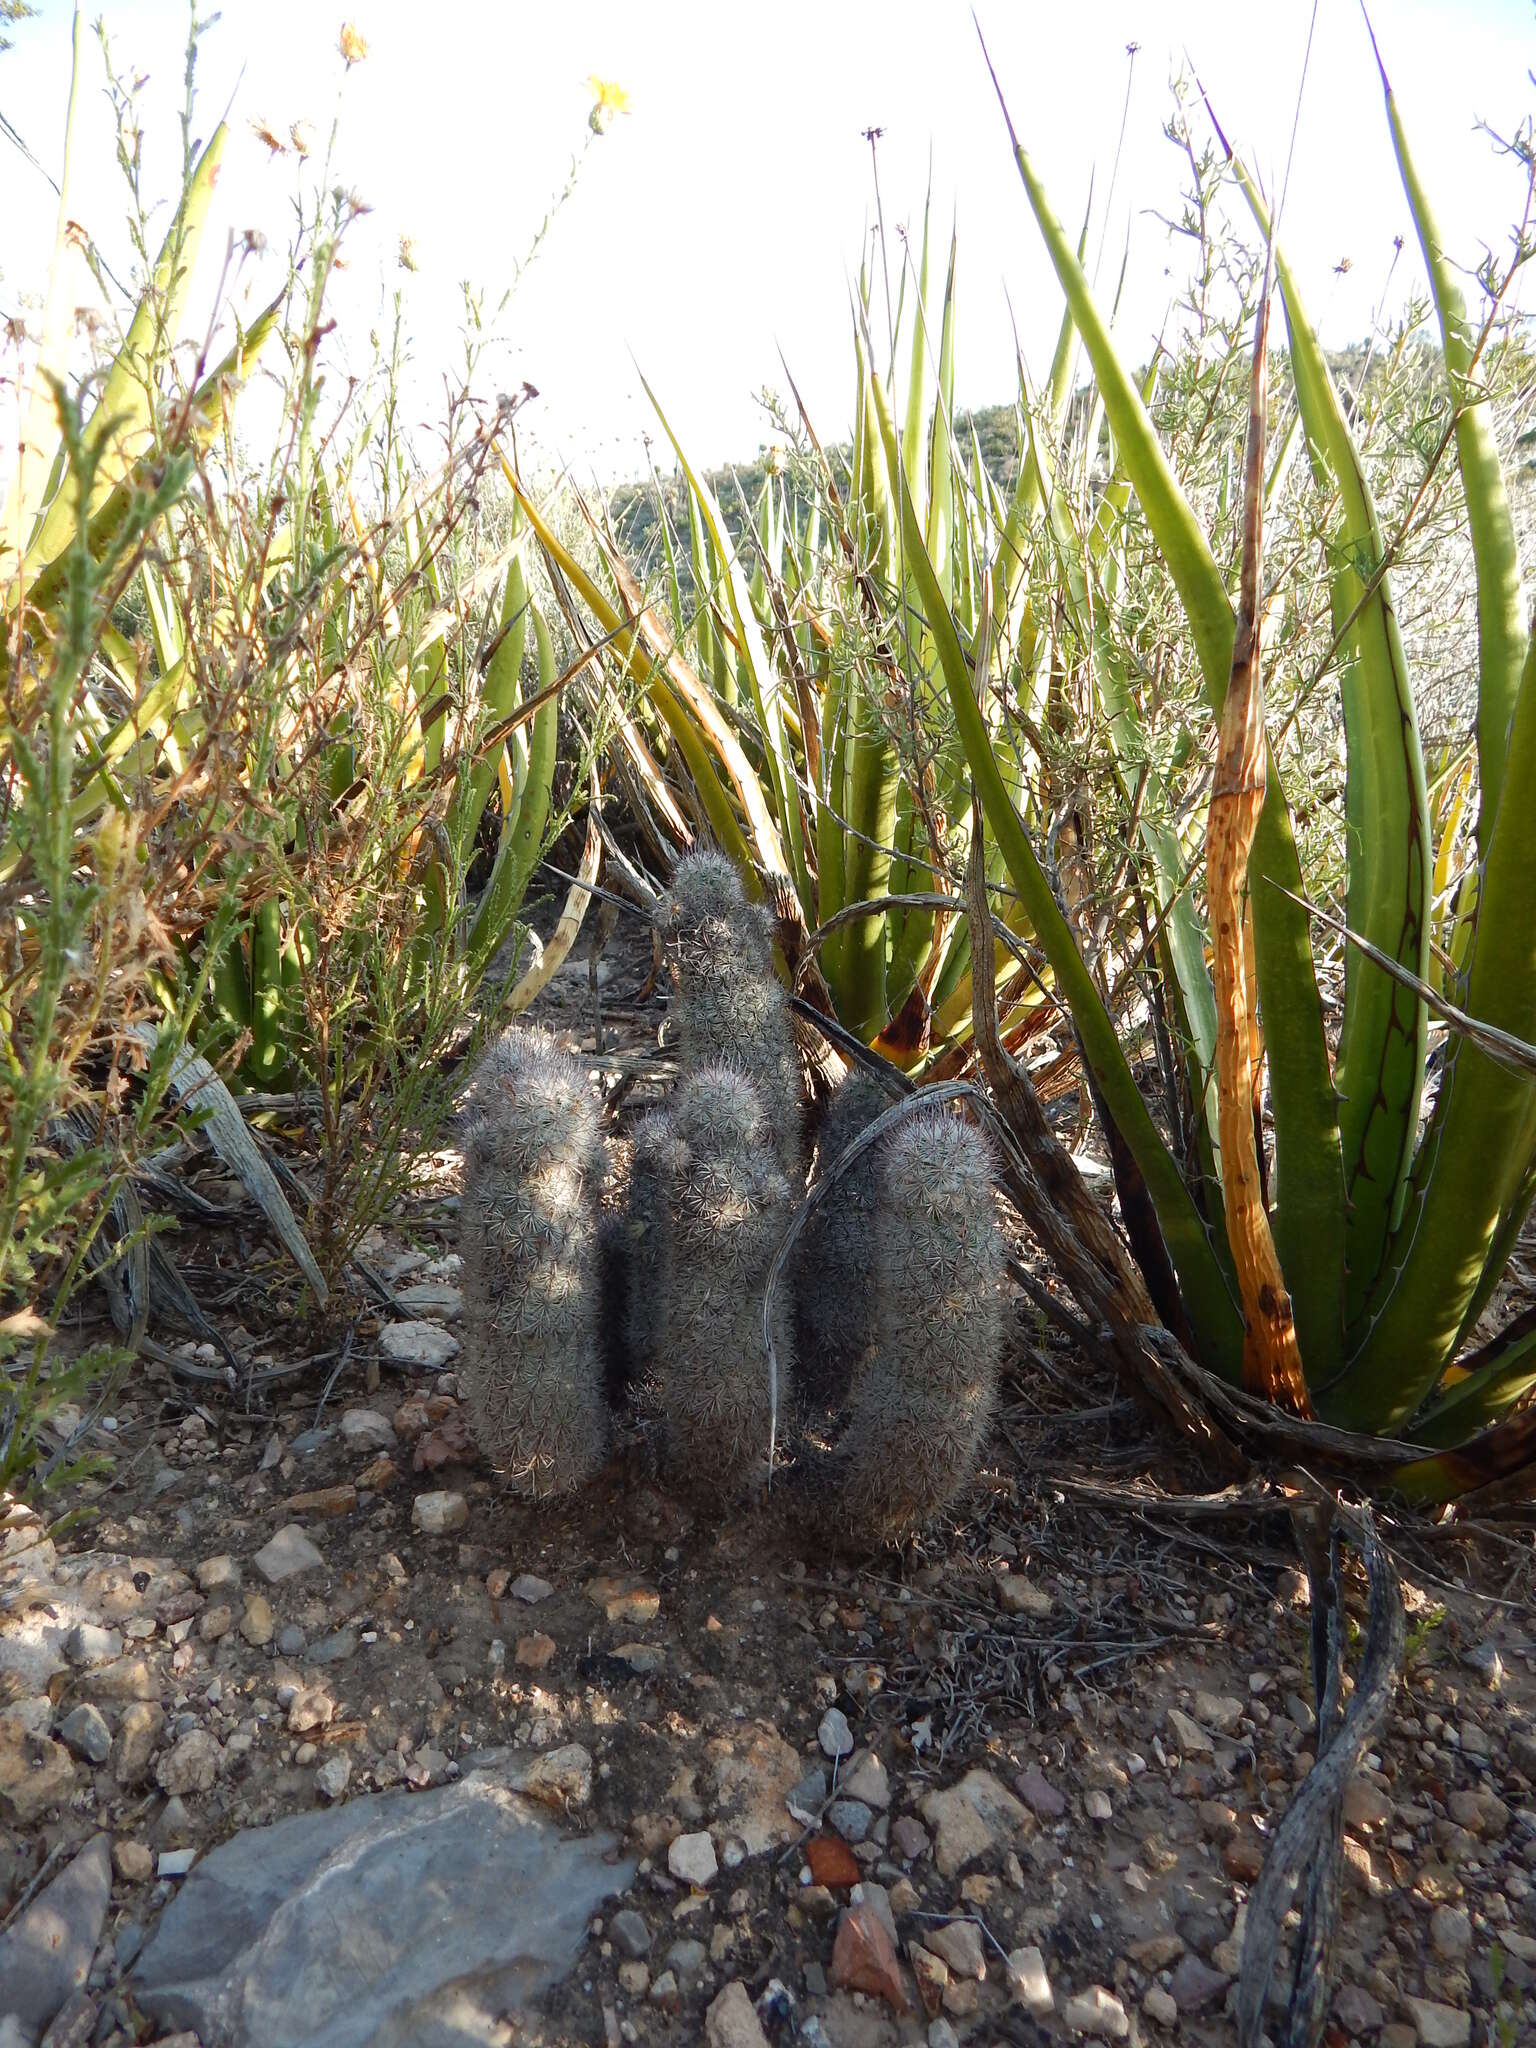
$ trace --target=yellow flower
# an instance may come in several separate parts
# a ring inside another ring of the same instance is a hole
[[[614,81],[591,75],[586,81],[595,98],[589,116],[589,125],[594,133],[600,135],[606,132],[615,116],[629,112],[629,97],[626,91]]]
[[[314,134],[313,124],[302,119],[294,122],[291,126],[289,132],[291,142],[294,149],[301,157],[308,157],[313,146]]]
[[[349,67],[364,60],[368,54],[368,43],[353,23],[344,23],[340,31],[339,44],[341,54]]]
[[[414,239],[406,235],[400,235],[398,247],[398,260],[401,267],[414,273],[418,267]]]

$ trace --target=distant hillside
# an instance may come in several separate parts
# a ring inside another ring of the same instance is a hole
[[[618,487],[610,497],[610,510],[618,536],[631,560],[645,569],[659,568],[665,560],[660,521],[663,503],[678,547],[680,580],[686,597],[690,591],[687,493],[681,476],[660,478],[660,495],[649,480]],[[1013,406],[996,406],[956,415],[957,440],[966,452],[974,430],[988,473],[1004,492],[1011,491],[1019,466],[1017,415]],[[745,462],[704,473],[734,540],[740,541],[768,475],[763,451]],[[850,445],[843,442],[826,450],[841,487],[852,459]],[[807,509],[802,499],[791,493],[798,519]]]

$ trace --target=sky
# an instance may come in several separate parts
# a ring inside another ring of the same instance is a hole
[[[357,346],[403,287],[414,356],[409,398],[422,423],[442,413],[443,378],[458,364],[462,280],[499,302],[577,154],[578,180],[504,311],[480,381],[488,391],[538,387],[520,428],[544,453],[604,482],[637,473],[657,424],[639,377],[643,371],[695,461],[746,458],[774,434],[759,393],[788,391],[781,351],[825,440],[847,431],[854,387],[849,299],[876,210],[868,130],[873,127],[889,264],[902,262],[902,226],[918,237],[929,183],[938,234],[959,228],[957,398],[963,407],[1012,397],[1015,327],[1034,375],[1047,365],[1062,303],[1016,172],[968,0],[715,0],[577,1],[490,0],[226,0],[198,50],[198,132],[207,135],[228,107],[232,131],[202,263],[215,272],[226,235],[260,228],[272,245],[237,287],[247,310],[271,293],[303,163],[267,150],[251,126],[310,121],[321,141],[338,120],[337,175],[372,208],[353,231],[334,309]],[[1187,271],[1190,246],[1164,223],[1178,212],[1182,162],[1162,133],[1174,71],[1192,65],[1231,139],[1272,189],[1287,163],[1312,0],[1247,7],[1227,0],[977,0],[976,10],[1016,126],[1062,219],[1077,228],[1093,178],[1104,294],[1131,248],[1118,332],[1131,359],[1143,359]],[[1327,343],[1355,340],[1424,280],[1396,172],[1369,37],[1357,0],[1320,0],[1285,214],[1285,244]],[[1536,106],[1532,0],[1374,0],[1371,19],[1449,248],[1470,266],[1506,245],[1524,180],[1478,125],[1509,135]],[[188,14],[180,0],[98,0],[118,65],[144,76],[145,191],[174,195]],[[71,4],[44,0],[0,58],[0,112],[41,165],[58,175],[69,73]],[[0,316],[38,317],[57,204],[46,178],[0,133]],[[71,209],[118,266],[129,262],[101,53],[89,47]],[[592,74],[622,86],[630,108],[591,138]],[[337,45],[344,20],[366,39],[368,56],[348,70]],[[411,241],[416,271],[399,267],[400,237]],[[1393,236],[1410,240],[1393,272]]]

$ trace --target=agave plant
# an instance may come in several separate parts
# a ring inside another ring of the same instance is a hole
[[[1453,1034],[1432,1104],[1424,1103],[1435,848],[1413,685],[1393,604],[1392,555],[1333,377],[1281,248],[1274,255],[1300,432],[1330,515],[1324,539],[1348,774],[1343,919],[1351,933],[1340,1029],[1330,1038],[1292,809],[1265,726],[1258,638],[1258,536],[1265,495],[1261,398],[1250,438],[1242,603],[1235,606],[1209,541],[1154,428],[1145,390],[1117,352],[1077,253],[1015,135],[1016,166],[1093,371],[1113,450],[1110,477],[1090,532],[1076,549],[1074,601],[1098,589],[1131,493],[1177,592],[1221,743],[1209,816],[1204,916],[1180,849],[1142,832],[1134,863],[1154,906],[1202,1140],[1192,1161],[1176,1155],[1144,1095],[1000,756],[984,707],[1000,686],[987,634],[973,636],[949,599],[883,392],[874,394],[892,494],[955,720],[989,827],[1069,1007],[1097,1097],[1155,1211],[1159,1244],[1138,1246],[1149,1272],[1165,1258],[1199,1362],[1249,1390],[1343,1428],[1406,1439],[1395,1482],[1403,1491],[1434,1499],[1529,1468],[1536,1425],[1522,1399],[1536,1383],[1536,1337],[1522,1321],[1469,1358],[1464,1353],[1536,1194],[1536,1081],[1490,1054],[1486,1037]],[[1388,123],[1434,297],[1478,599],[1476,881],[1462,896],[1453,950],[1457,1000],[1472,1019],[1518,1041],[1536,1038],[1536,871],[1528,844],[1536,790],[1536,670],[1507,495],[1478,366],[1489,327],[1473,328],[1386,86]],[[1101,638],[1096,681],[1120,744],[1141,709]],[[1234,157],[1231,171],[1266,234],[1270,223],[1253,182]],[[1260,1075],[1267,1074],[1272,1134],[1255,1117]]]

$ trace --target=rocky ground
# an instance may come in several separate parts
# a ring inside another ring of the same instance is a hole
[[[1114,2041],[1227,2044],[1245,1904],[1277,1822],[1312,1760],[1307,1594],[1283,1518],[1191,1498],[1201,1483],[1128,1405],[1024,1317],[988,1467],[960,1513],[901,1556],[849,1561],[811,1551],[777,1505],[723,1521],[657,1489],[632,1445],[585,1498],[547,1508],[511,1504],[472,1455],[457,1404],[452,1200],[416,1203],[365,1248],[399,1307],[359,1324],[339,1377],[323,1364],[239,1402],[149,1367],[102,1424],[118,1459],[72,1503],[89,1511],[55,1534],[13,1507],[0,1536],[0,2042],[124,2043],[676,2044]],[[1536,2040],[1536,1665],[1528,1533],[1390,1529],[1410,1594],[1409,1662],[1378,1751],[1350,1787],[1330,2048],[1458,2048]]]

